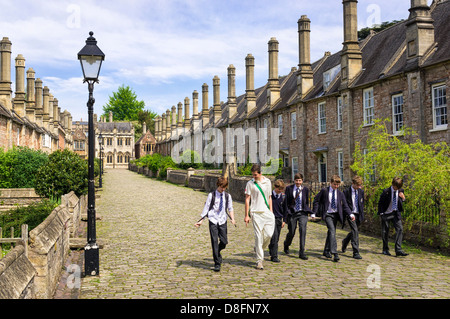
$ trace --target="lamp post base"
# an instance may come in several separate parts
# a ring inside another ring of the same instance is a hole
[[[85,276],[95,276],[99,275],[99,247],[96,243],[92,244],[88,243],[85,247],[84,251],[85,261]]]

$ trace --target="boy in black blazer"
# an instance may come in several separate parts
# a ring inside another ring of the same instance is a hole
[[[352,185],[343,191],[348,205],[350,209],[352,214],[346,218],[349,224],[351,230],[346,237],[342,240],[342,252],[345,252],[347,246],[349,242],[351,242],[353,251],[353,258],[358,259],[362,259],[359,253],[359,231],[358,229],[360,225],[364,220],[364,191],[361,189],[363,182],[362,178],[359,176],[354,176],[352,180]],[[356,217],[352,220],[352,216]],[[345,224],[345,218],[344,221]]]
[[[336,231],[336,227],[338,220],[342,224],[345,217],[350,216],[351,213],[344,195],[338,188],[340,186],[341,180],[339,176],[332,175],[330,186],[322,189],[315,197],[313,203],[313,213],[319,215],[326,223],[328,229],[326,241],[323,254],[325,257],[330,258],[334,255],[333,262],[338,262],[340,259],[337,252]],[[355,219],[354,215],[351,220]]]
[[[271,258],[269,259],[273,262],[280,262],[278,255],[278,246],[281,230],[284,226],[287,220],[287,210],[285,190],[285,183],[281,180],[276,180],[274,184],[274,189],[271,194],[272,202],[273,213],[275,218],[275,223],[274,232],[272,236],[271,241],[268,247]]]
[[[383,254],[390,256],[388,244],[389,224],[392,222],[396,232],[395,247],[396,256],[407,256],[408,254],[404,252],[401,247],[403,234],[403,228],[401,218],[401,214],[403,211],[403,203],[405,200],[404,190],[402,189],[403,181],[401,178],[395,177],[392,182],[392,186],[386,189],[385,188],[380,196],[378,207],[378,213],[381,217],[381,222],[383,246]]]
[[[309,189],[303,185],[303,175],[298,173],[294,177],[294,184],[287,187],[286,190],[286,201],[288,209],[288,229],[289,231],[284,242],[284,252],[289,255],[289,248],[295,235],[298,222],[299,230],[299,239],[300,243],[299,258],[306,260],[309,258],[305,255],[306,227],[307,229],[308,215],[313,212],[309,206]]]

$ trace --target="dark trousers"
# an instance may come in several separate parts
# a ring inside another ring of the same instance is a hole
[[[209,228],[212,248],[213,256],[214,261],[215,265],[220,265],[222,262],[222,257],[220,253],[225,248],[228,243],[227,238],[227,223],[226,223],[222,225],[215,224],[210,221],[209,224]]]
[[[303,254],[305,250],[306,235],[306,231],[308,219],[308,213],[301,211],[288,216],[288,232],[285,239],[284,244],[284,249],[288,248],[291,244],[295,235],[296,230],[297,228],[297,223],[299,227],[299,254]]]
[[[397,213],[393,212],[394,216],[391,220],[387,220],[385,215],[381,216],[381,223],[383,246],[383,251],[389,251],[388,243],[389,231],[390,223],[392,223],[394,227],[396,233],[395,242],[395,252],[399,252],[402,251],[401,244],[402,244],[403,232],[403,228],[401,219],[398,218]]]
[[[338,215],[337,213],[334,213],[330,214],[326,214],[325,219],[326,224],[328,229],[326,241],[324,249],[324,253],[328,252],[332,254],[337,254],[336,230],[336,227],[338,219]]]
[[[348,234],[344,239],[344,245],[346,246],[350,241],[352,246],[353,251],[353,255],[359,253],[359,231],[358,229],[360,225],[359,215],[355,215],[355,219],[353,222],[350,217],[346,217],[349,224],[351,230]]]
[[[275,218],[275,223],[274,232],[272,236],[271,241],[268,247],[269,249],[270,256],[274,258],[274,257],[278,257],[278,247],[279,239],[281,231],[282,223],[282,218]]]

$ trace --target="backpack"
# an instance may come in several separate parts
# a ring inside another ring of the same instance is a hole
[[[210,205],[208,212],[212,210],[215,202],[215,196],[216,191],[214,191],[210,194],[212,194],[212,197]],[[225,191],[224,190],[225,196],[225,212],[227,212],[228,208],[228,206],[229,194]]]

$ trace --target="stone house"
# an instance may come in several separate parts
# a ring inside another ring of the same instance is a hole
[[[137,159],[146,155],[151,155],[155,152],[156,140],[152,133],[148,130],[147,129],[145,121],[143,124],[143,133],[142,135],[136,143],[135,146],[135,158]]]
[[[39,149],[49,153],[59,149],[67,148],[72,149],[73,145],[71,122],[71,114],[66,110],[62,113],[57,99],[50,93],[50,89],[39,79],[35,79],[35,72],[31,67],[27,70],[25,79],[25,59],[21,53],[15,58],[15,94],[12,98],[11,64],[12,42],[5,36],[0,43],[0,148],[9,149],[15,146],[25,146],[34,149]]]
[[[191,148],[202,150],[205,146],[205,141],[196,141],[195,133],[213,128],[221,129],[223,143],[218,149],[227,160],[227,143],[232,143],[228,149],[235,161],[249,156],[252,145],[268,144],[268,151],[277,141],[279,154],[285,166],[289,168],[291,180],[295,172],[302,172],[308,182],[328,182],[330,175],[339,174],[345,183],[351,180],[352,173],[350,167],[356,142],[360,142],[363,147],[369,131],[376,119],[390,118],[392,122],[391,134],[400,135],[403,126],[412,127],[425,143],[444,141],[450,143],[448,124],[447,88],[450,84],[450,23],[450,0],[435,0],[429,7],[426,0],[412,0],[408,18],[378,33],[373,32],[361,42],[357,38],[357,0],[343,0],[343,27],[344,41],[342,51],[332,54],[326,50],[322,58],[314,62],[310,62],[311,21],[303,14],[298,21],[299,64],[288,75],[278,76],[278,41],[272,37],[268,43],[269,63],[268,82],[262,87],[254,89],[254,57],[249,53],[246,58],[246,92],[236,97],[235,86],[235,68],[231,64],[228,69],[228,102],[221,102],[219,92],[220,80],[216,75],[213,79],[213,107],[208,106],[208,84],[202,86],[202,110],[198,111],[198,92],[193,92],[193,117],[189,116],[189,98],[185,99],[185,120],[181,121],[183,104],[178,103],[178,109],[174,106],[156,119],[156,129],[157,151],[165,155],[171,155],[181,139],[191,138]],[[249,128],[256,129],[257,135],[246,134],[241,137],[226,138],[226,129],[243,129],[247,133]],[[259,134],[262,128],[268,128],[267,133]],[[264,154],[257,153],[257,161]]]

